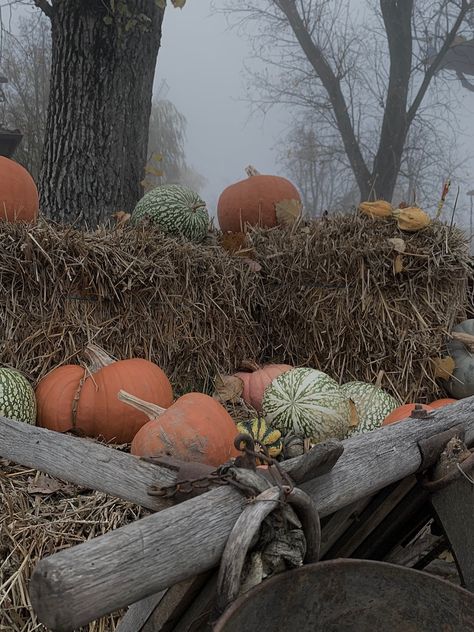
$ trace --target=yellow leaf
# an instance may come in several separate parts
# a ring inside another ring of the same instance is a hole
[[[172,0],[172,3],[175,8],[183,8],[186,2],[186,0]]]
[[[350,420],[349,424],[350,428],[354,428],[358,426],[360,422],[360,420],[355,404],[352,399],[349,399],[350,415]]]
[[[159,162],[163,160],[163,156],[160,154],[156,152],[155,151],[152,155],[150,160],[155,162]]]
[[[156,169],[152,166],[148,165],[145,168],[145,173],[153,175],[157,177],[159,177],[163,176],[163,171]]]
[[[435,369],[435,377],[444,379],[448,379],[453,374],[455,367],[455,362],[453,358],[449,356],[446,356],[441,358],[432,358],[431,360],[434,365]]]
[[[300,201],[295,199],[288,199],[286,200],[282,200],[275,205],[276,211],[276,216],[278,223],[287,226],[291,225],[300,217],[301,213],[302,205]]]

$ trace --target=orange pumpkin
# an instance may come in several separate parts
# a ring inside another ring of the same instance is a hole
[[[38,426],[61,432],[73,431],[89,437],[101,437],[116,443],[129,443],[141,427],[149,421],[147,415],[124,404],[117,399],[117,394],[121,388],[127,388],[154,403],[166,407],[171,406],[173,399],[172,387],[165,373],[156,365],[144,359],[132,359],[113,361],[102,349],[90,344],[85,351],[90,363],[86,368],[75,365],[64,365],[53,370],[40,381],[36,389]]]
[[[261,412],[263,395],[266,388],[275,378],[294,367],[284,364],[269,364],[261,366],[252,362],[245,362],[242,366],[243,370],[233,374],[243,381],[242,399],[249,405],[253,407],[256,411]]]
[[[39,199],[37,187],[32,177],[27,170],[16,162],[3,156],[0,156],[0,218],[9,222],[18,222],[22,221],[31,223],[36,222],[38,216],[39,206]]]
[[[280,202],[291,200],[301,204],[301,197],[294,185],[287,179],[277,176],[259,174],[252,167],[247,172],[252,174],[246,179],[228,186],[221,194],[218,201],[217,213],[220,229],[224,232],[240,233],[244,231],[246,223],[250,225],[271,228],[278,224],[276,205]]]
[[[450,404],[455,403],[459,400],[455,399],[449,398],[444,398],[442,399],[436,400],[430,403],[429,406],[434,409],[440,408]]]
[[[132,442],[131,453],[137,456],[150,456],[169,455],[181,460],[199,462],[217,467],[239,454],[234,445],[234,441],[238,433],[235,423],[225,409],[213,397],[200,393],[189,393],[182,396],[166,409],[146,402],[124,391],[120,391],[118,395],[119,400],[146,414],[150,420],[137,433]]]
[[[383,426],[398,422],[409,418],[412,412],[417,405],[422,406],[422,409],[429,412],[435,410],[430,406],[423,404],[409,403],[396,408],[385,418],[382,424]]]

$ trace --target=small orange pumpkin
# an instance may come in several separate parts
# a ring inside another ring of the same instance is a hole
[[[383,426],[398,422],[409,418],[412,412],[417,405],[422,406],[422,409],[429,412],[435,410],[430,405],[412,403],[399,406],[389,414],[384,420],[382,424]]]
[[[263,396],[266,388],[275,378],[289,370],[295,368],[285,364],[269,364],[261,366],[253,362],[245,361],[242,365],[242,370],[234,374],[237,377],[242,380],[243,384],[242,399],[249,405],[253,407],[256,411],[261,412]]]
[[[73,431],[89,437],[101,437],[116,443],[129,443],[141,427],[149,421],[147,415],[132,408],[117,400],[117,394],[121,388],[129,388],[155,404],[167,407],[171,405],[173,400],[172,387],[165,373],[155,364],[144,359],[131,359],[115,361],[96,345],[89,345],[84,352],[90,362],[86,368],[76,365],[64,365],[52,370],[39,383],[36,389],[38,426],[61,432]]]
[[[218,201],[217,213],[220,228],[223,232],[242,233],[245,229],[245,224],[269,228],[274,227],[278,224],[277,211],[276,207],[278,203],[285,201],[294,201],[301,205],[301,198],[295,186],[287,179],[277,176],[259,174],[254,168],[249,167],[247,172],[249,177],[227,187],[221,194]]]
[[[18,222],[22,221],[30,223],[36,222],[38,216],[39,206],[39,197],[36,185],[32,177],[26,169],[15,161],[0,155],[0,219],[10,222]]]
[[[141,411],[148,416],[149,420],[136,434],[131,444],[131,454],[138,456],[150,456],[169,455],[181,460],[199,462],[217,467],[239,454],[234,445],[234,441],[238,433],[235,423],[223,406],[210,396],[200,393],[188,393],[179,398],[168,408],[153,405],[122,390],[118,394],[118,399],[133,408]]]
[[[430,408],[437,409],[453,403],[456,403],[458,400],[450,398],[445,398],[437,400],[436,400],[430,403],[429,406]]]

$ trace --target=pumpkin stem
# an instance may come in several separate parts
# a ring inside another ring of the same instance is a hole
[[[261,369],[261,367],[256,361],[252,360],[245,360],[240,363],[239,370],[251,372],[254,372]]]
[[[164,413],[167,409],[160,406],[143,400],[121,389],[118,393],[117,396],[118,399],[123,402],[146,414],[150,420],[156,419]]]
[[[115,361],[112,357],[107,354],[107,352],[97,345],[91,343],[86,346],[87,347],[83,350],[83,354],[89,363],[87,367],[91,373],[95,373],[106,366],[114,363]]]
[[[245,171],[248,177],[259,175],[261,175],[259,171],[254,167],[251,165],[250,165],[245,168]]]

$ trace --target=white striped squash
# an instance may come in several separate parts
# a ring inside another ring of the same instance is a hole
[[[329,438],[343,439],[349,430],[351,410],[349,402],[344,395],[338,383],[325,373],[311,368],[295,368],[275,378],[266,389],[263,397],[262,406],[264,416],[272,426],[280,430],[284,435],[291,432],[309,437],[314,443],[319,443]]]
[[[209,217],[205,202],[195,192],[188,188],[177,184],[158,186],[144,195],[136,206],[132,214],[131,223],[136,224],[145,218],[147,218],[160,227],[164,232],[174,235],[181,235],[193,241],[200,242],[206,237],[209,227]]]
[[[354,404],[356,409],[358,420],[357,426],[351,427],[347,436],[351,436],[368,432],[381,426],[386,416],[392,412],[398,405],[397,401],[388,393],[382,389],[372,384],[355,381],[344,384],[341,388],[346,397],[350,399]]]

